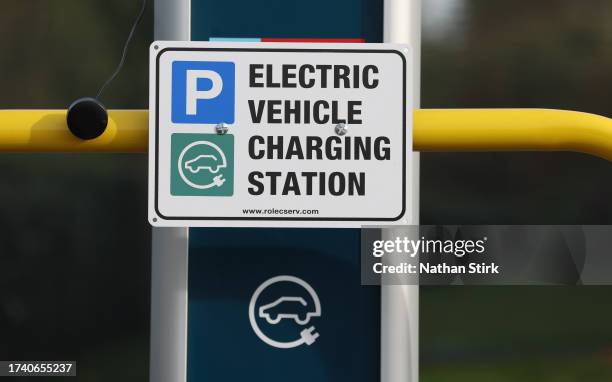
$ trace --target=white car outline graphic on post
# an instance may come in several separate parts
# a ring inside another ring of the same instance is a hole
[[[277,313],[274,319],[268,310],[272,309],[285,302],[296,302],[305,307],[308,305],[305,299],[301,297],[283,296],[272,302],[259,307],[259,317],[265,319],[269,324],[276,325],[283,319],[293,319],[298,325],[306,325],[312,317],[320,316],[320,311],[316,310],[313,312],[306,312],[304,320],[300,318],[300,314],[296,313]]]
[[[248,313],[249,321],[254,332],[264,343],[273,347],[281,349],[289,349],[304,345],[310,346],[321,336],[316,330],[315,326],[310,326],[303,329],[299,332],[299,337],[291,340],[279,340],[271,338],[262,331],[257,321],[256,317],[263,318],[269,323],[266,317],[266,309],[270,309],[272,305],[277,305],[281,302],[277,300],[271,304],[261,305],[260,309],[256,309],[258,300],[262,292],[273,285],[286,282],[295,284],[303,288],[310,296],[312,300],[314,311],[307,315],[307,319],[298,321],[306,321],[313,317],[321,317],[321,304],[318,295],[312,286],[305,281],[295,276],[287,275],[279,275],[266,280],[255,289],[249,303]],[[289,297],[302,306],[307,302],[297,297]],[[287,299],[288,295],[283,297]]]

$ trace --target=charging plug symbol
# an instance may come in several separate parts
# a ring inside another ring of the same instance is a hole
[[[315,332],[315,330],[316,330],[314,326],[312,326],[306,329],[305,329],[300,332],[300,335],[303,341],[306,345],[312,345],[316,340],[319,336],[319,333]]]
[[[213,178],[213,182],[215,186],[219,187],[223,185],[224,184],[226,180],[221,173],[220,175],[218,175]]]

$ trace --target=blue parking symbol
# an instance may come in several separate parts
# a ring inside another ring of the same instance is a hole
[[[231,62],[201,61],[173,61],[172,66],[172,106],[171,119],[173,123],[184,124],[201,124],[234,123],[235,107],[235,64]]]

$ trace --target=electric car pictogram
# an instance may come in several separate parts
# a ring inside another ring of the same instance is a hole
[[[197,173],[203,170],[207,170],[213,173],[217,173],[222,168],[226,167],[226,163],[225,163],[217,157],[213,155],[199,155],[193,159],[189,160],[184,163],[185,168],[192,173]]]
[[[311,317],[319,315],[317,312],[309,312],[307,302],[301,297],[284,296],[279,298],[273,302],[262,306],[259,309],[259,317],[264,318],[269,324],[278,324],[283,319],[291,319],[300,325],[304,325],[308,323]]]

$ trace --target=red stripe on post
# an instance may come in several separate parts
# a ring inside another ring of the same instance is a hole
[[[364,43],[366,39],[360,38],[262,38],[261,41],[264,42],[283,42],[306,43]]]

